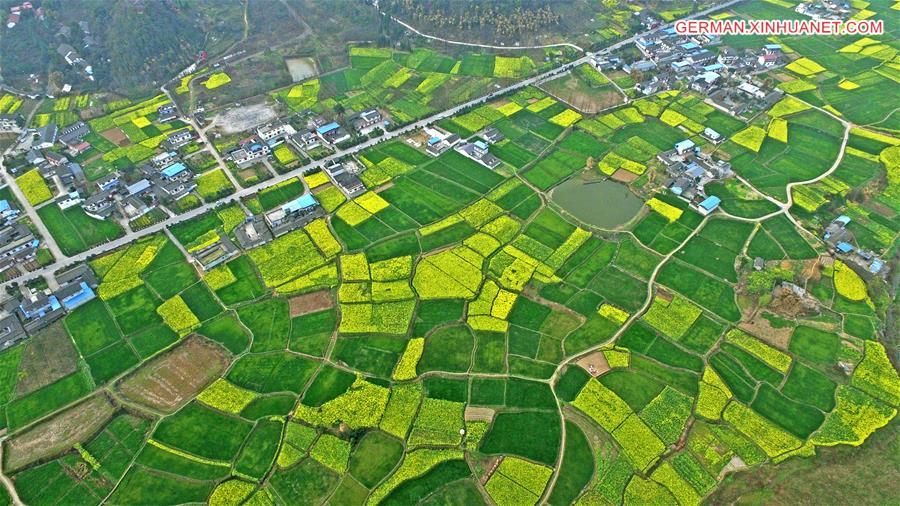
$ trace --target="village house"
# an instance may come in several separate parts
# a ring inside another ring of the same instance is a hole
[[[241,142],[238,147],[228,154],[238,167],[242,169],[251,166],[266,157],[271,153],[271,149],[268,144],[264,142],[257,137],[253,136]]]
[[[335,162],[324,167],[325,171],[344,193],[349,197],[354,196],[365,191],[365,186],[357,175],[353,171],[349,170],[348,164],[344,164],[339,162]]]
[[[33,260],[40,244],[40,240],[36,238],[29,228],[24,224],[19,222],[15,222],[0,228],[0,274],[19,264]]]
[[[28,337],[24,329],[16,316],[11,314],[7,314],[4,316],[0,317],[0,350],[8,348],[22,341]]]
[[[377,109],[373,108],[362,112],[352,122],[354,130],[355,130],[361,135],[367,135],[377,127],[380,126],[386,126],[387,122],[384,121],[382,113]]]
[[[102,190],[84,200],[81,205],[86,214],[96,219],[104,220],[114,212],[115,208],[115,200],[111,190]]]
[[[60,209],[63,210],[73,207],[82,203],[83,201],[79,192],[77,191],[72,191],[62,198],[56,201],[57,204]]]
[[[331,122],[316,128],[316,134],[325,142],[332,144],[337,144],[350,139],[349,134],[345,133],[337,122]]]
[[[167,151],[174,151],[188,144],[193,141],[194,135],[192,131],[188,129],[183,129],[168,135],[166,139],[162,144]]]
[[[228,237],[220,234],[217,241],[213,243],[191,252],[192,259],[204,270],[210,270],[227,261],[241,252]]]
[[[263,141],[267,142],[270,146],[273,145],[271,141],[277,140],[290,135],[296,132],[290,125],[282,123],[276,123],[260,126],[257,130],[257,136]]]
[[[176,105],[173,103],[158,106],[157,111],[157,121],[160,123],[165,123],[173,120],[178,117],[178,113]]]
[[[313,132],[308,131],[304,132],[298,132],[288,137],[288,142],[298,149],[304,151],[308,151],[320,146],[320,138]]]
[[[24,123],[24,119],[22,115],[18,114],[0,114],[0,133],[5,133],[9,132],[13,133],[20,132]]]
[[[314,219],[324,215],[324,210],[312,194],[307,193],[295,199],[282,205],[277,208],[265,213],[264,217],[267,224],[275,237],[279,237],[289,232],[305,225]]]
[[[244,223],[235,228],[234,232],[237,240],[241,247],[245,249],[250,249],[269,242],[274,238],[272,233],[265,221],[265,218],[261,216],[253,216],[245,220]]]
[[[37,292],[23,287],[23,298],[18,304],[15,311],[25,330],[30,334],[46,327],[64,316],[65,310],[55,295],[50,294],[43,292]]]
[[[57,142],[58,136],[58,129],[56,123],[49,123],[43,127],[37,129],[36,132],[37,138],[33,144],[33,147],[37,149],[49,149]]]
[[[489,147],[487,143],[479,140],[473,143],[463,142],[456,147],[456,151],[471,159],[472,159],[490,169],[496,168],[501,162],[499,158],[489,152]]]

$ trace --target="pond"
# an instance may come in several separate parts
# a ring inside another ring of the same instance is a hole
[[[625,185],[609,180],[586,182],[577,177],[566,181],[554,189],[551,193],[551,200],[572,215],[584,222],[602,228],[611,229],[628,222],[642,207],[643,201],[630,192]]]

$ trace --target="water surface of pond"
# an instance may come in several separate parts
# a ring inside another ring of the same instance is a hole
[[[562,183],[551,192],[551,200],[575,217],[586,223],[602,228],[614,228],[629,221],[642,207],[643,201],[630,192],[626,186],[609,180],[586,182],[576,177]]]

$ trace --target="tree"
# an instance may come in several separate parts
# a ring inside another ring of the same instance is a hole
[[[779,281],[793,281],[795,273],[790,269],[779,267],[771,267],[759,271],[753,272],[747,276],[747,287],[750,292],[756,294],[762,294],[771,290],[774,284]]]

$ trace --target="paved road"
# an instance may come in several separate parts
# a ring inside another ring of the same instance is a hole
[[[209,203],[138,231],[130,231],[121,238],[102,244],[82,253],[69,257],[60,254],[55,262],[42,268],[3,282],[0,289],[13,282],[20,282],[40,276],[49,275],[57,271],[127,244],[142,237],[160,232],[166,228],[199,216],[216,208],[250,196],[265,188],[291,179],[314,167],[321,167],[331,161],[345,157],[420,129],[425,126],[453,116],[465,109],[485,103],[502,95],[549,80],[581,64],[588,62],[593,55],[607,54],[634,42],[638,38],[653,31],[647,31],[622,40],[595,53],[587,54],[578,59],[539,75],[515,83],[486,95],[448,109],[347,149],[337,151],[329,156],[252,186],[241,189],[230,196],[215,202]],[[731,0],[717,6],[696,13],[683,19],[697,18],[741,2],[744,0]],[[42,228],[41,233],[52,242],[52,236]],[[207,149],[215,153],[214,146],[207,143]],[[38,218],[34,221],[44,227]]]
[[[15,182],[14,177],[8,173],[3,163],[6,152],[0,156],[0,173],[5,182],[21,205],[26,214],[34,224],[43,238],[44,243],[47,245],[53,255],[57,259],[63,259],[65,256],[50,233],[41,219],[40,219],[34,206],[30,204],[25,195]]]

